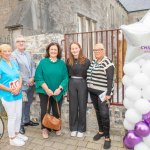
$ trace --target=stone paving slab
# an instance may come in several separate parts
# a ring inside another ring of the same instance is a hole
[[[93,141],[93,139],[92,139],[95,133],[86,132],[84,138],[70,137],[70,133],[68,129],[69,128],[63,128],[62,126],[62,135],[58,136],[54,133],[56,132],[51,132],[48,139],[44,139],[42,138],[40,126],[37,127],[26,127],[26,134],[29,138],[29,139],[23,147],[20,147],[10,146],[8,140],[8,135],[6,129],[3,137],[0,141],[0,150],[103,150],[103,146],[104,138],[103,138],[98,141]],[[122,142],[122,138],[121,136],[111,135],[112,143],[112,147],[108,150],[126,150],[126,148],[124,148]],[[6,126],[6,122],[5,120],[5,124]]]

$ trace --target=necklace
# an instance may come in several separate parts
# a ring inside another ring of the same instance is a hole
[[[54,59],[50,58],[49,58],[52,62],[56,62],[57,60],[57,58]]]

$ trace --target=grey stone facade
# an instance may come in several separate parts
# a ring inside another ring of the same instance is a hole
[[[137,22],[143,18],[143,17],[147,12],[147,10],[143,11],[135,12],[133,12],[128,15],[129,17],[129,23]]]
[[[8,0],[4,1],[0,0],[1,7],[0,12],[0,34],[2,38],[8,37],[12,39],[18,34],[31,35],[35,35],[45,33],[60,33],[62,34],[70,32],[76,32],[80,31],[81,32],[97,30],[119,28],[120,24],[128,23],[128,17],[127,13],[117,1],[111,0],[71,0],[12,0],[14,1]],[[79,22],[79,17],[80,19],[81,22]],[[1,43],[5,40],[3,39]],[[81,26],[81,30],[80,27],[78,27]]]

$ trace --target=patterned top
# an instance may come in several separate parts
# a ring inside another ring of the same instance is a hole
[[[87,71],[87,84],[88,88],[93,89],[104,92],[105,91],[106,91],[106,95],[112,95],[113,91],[113,83],[114,69],[114,65],[111,61],[110,59],[105,56],[102,60],[101,62],[97,63],[97,61],[95,60],[93,60],[88,70]]]

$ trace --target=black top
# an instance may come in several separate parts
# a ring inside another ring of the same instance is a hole
[[[80,64],[78,60],[75,60],[75,62],[73,66],[70,66],[68,63],[67,65],[69,77],[74,76],[86,78],[87,74],[87,69],[89,68],[90,64],[90,60],[88,59],[86,59],[84,64]]]

